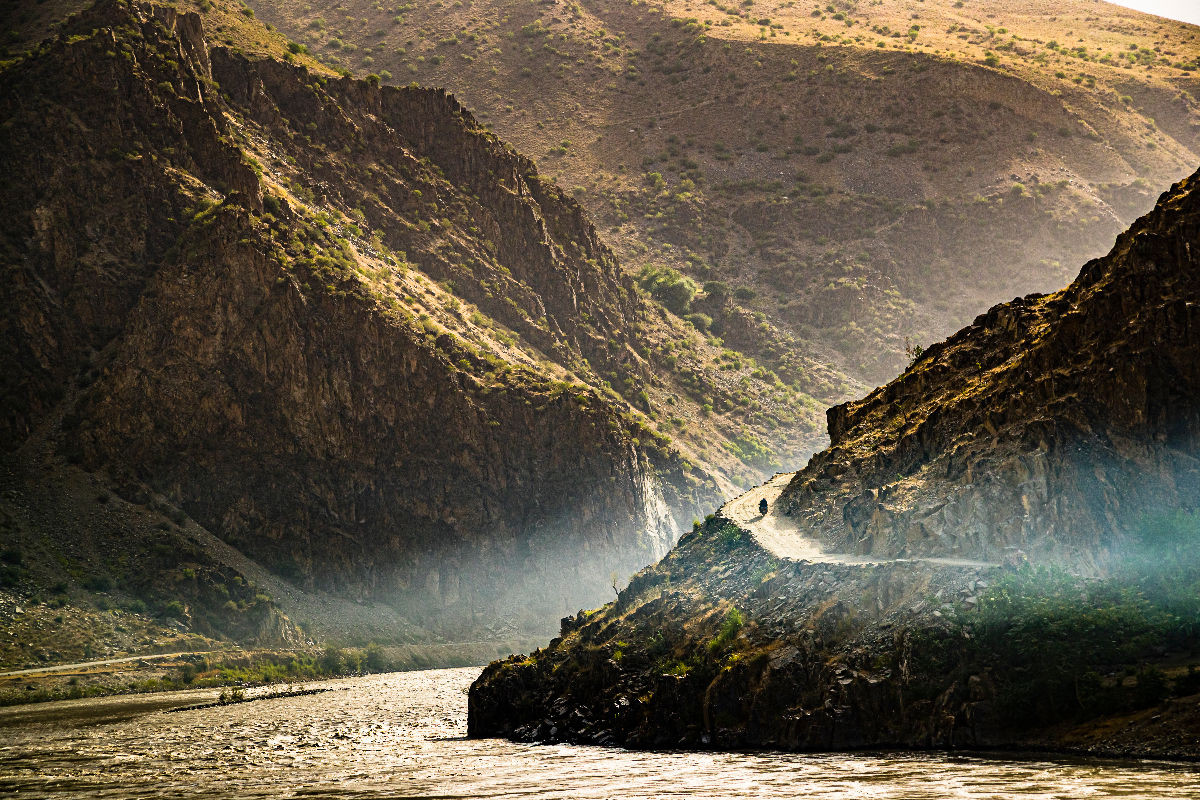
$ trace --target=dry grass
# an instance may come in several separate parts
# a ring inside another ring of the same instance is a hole
[[[820,358],[860,380],[886,380],[902,365],[904,336],[923,342],[942,337],[994,302],[1063,285],[1171,181],[1190,171],[1200,152],[1200,107],[1195,100],[1200,28],[1077,0],[1056,5],[1053,17],[1038,3],[846,2],[832,4],[615,1],[562,4],[507,0],[390,4],[353,0],[336,9],[280,0],[256,0],[259,13],[342,69],[450,88],[490,127],[529,156],[588,208],[630,271],[647,263],[677,267],[698,280],[719,279],[758,291],[744,306],[765,314],[770,326],[813,343]]]

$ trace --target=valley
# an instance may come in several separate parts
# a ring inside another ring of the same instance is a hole
[[[11,12],[0,60],[0,270],[0,704],[99,703],[99,694],[223,691],[214,715],[268,686],[342,677],[380,686],[365,674],[492,662],[469,689],[467,735],[508,741],[645,748],[794,750],[1016,748],[1127,758],[1193,759],[1200,666],[1196,369],[1200,28],[1096,2],[845,0],[827,4],[705,0],[470,0],[322,5],[286,0],[50,0]]]

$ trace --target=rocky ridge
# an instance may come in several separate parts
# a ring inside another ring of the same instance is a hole
[[[926,349],[902,376],[860,400],[828,410],[831,445],[793,478],[780,497],[786,515],[827,545],[841,551],[885,556],[946,555],[999,559],[1014,551],[1090,559],[1104,545],[1123,535],[1150,508],[1190,508],[1200,494],[1200,467],[1194,456],[1200,409],[1195,400],[1200,378],[1195,365],[1198,286],[1194,247],[1200,239],[1200,192],[1194,175],[1163,196],[1155,210],[1118,238],[1108,256],[1087,263],[1069,288],[1051,295],[1032,295],[992,308],[950,339]]]
[[[4,64],[0,150],[9,179],[0,193],[4,217],[0,336],[5,414],[0,429],[7,474],[6,538],[34,566],[22,573],[30,591],[62,583],[72,597],[95,572],[119,586],[144,558],[158,525],[130,529],[121,550],[84,558],[48,534],[52,522],[39,489],[92,477],[122,501],[167,515],[165,533],[188,529],[206,556],[163,565],[162,571],[226,569],[227,545],[295,591],[398,609],[401,617],[447,637],[473,637],[493,626],[530,626],[606,592],[612,571],[625,576],[666,551],[683,522],[714,500],[735,470],[758,474],[723,447],[705,449],[663,419],[665,412],[701,420],[700,400],[760,402],[744,388],[698,365],[713,345],[642,297],[576,204],[442,92],[335,76],[295,57],[263,28],[233,36],[249,18],[234,4],[176,5],[105,0],[74,17],[26,57]],[[284,55],[275,59],[231,43],[259,35]],[[728,440],[744,447],[762,432],[743,431]],[[163,577],[155,604],[177,584]],[[682,350],[666,361],[664,342]]]
[[[1087,263],[1072,286],[1054,295],[1026,297],[992,309],[963,331],[920,355],[901,377],[861,401],[829,410],[830,446],[792,479],[777,501],[802,530],[833,552],[870,553],[871,564],[778,560],[733,521],[716,514],[687,534],[665,559],[635,577],[612,605],[564,619],[559,636],[545,649],[492,664],[470,690],[471,735],[645,746],[810,749],[881,747],[1031,747],[1131,755],[1200,757],[1194,734],[1197,641],[1194,596],[1184,587],[1181,606],[1170,593],[1195,582],[1194,514],[1169,558],[1154,548],[1138,562],[1132,541],[1138,518],[1164,507],[1192,513],[1200,498],[1194,454],[1198,431],[1195,315],[1200,292],[1195,245],[1200,239],[1200,172],[1165,192],[1155,209],[1119,238],[1107,257]],[[1006,567],[887,558],[919,556],[1009,556]],[[1075,577],[1110,572],[1127,582],[1112,584]],[[1146,572],[1120,572],[1119,552]],[[1020,566],[1015,547],[1044,566]],[[1165,589],[1155,587],[1151,571],[1166,569]]]

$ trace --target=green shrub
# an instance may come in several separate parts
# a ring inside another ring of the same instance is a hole
[[[319,664],[321,668],[326,674],[333,675],[337,675],[344,674],[347,670],[347,664],[346,653],[337,647],[331,646],[327,646],[321,655]]]
[[[708,649],[711,653],[717,653],[724,650],[734,641],[744,624],[744,620],[740,611],[735,607],[729,610],[722,625],[717,634],[707,645]]]
[[[639,272],[637,280],[640,286],[648,292],[651,296],[673,312],[681,316],[687,313],[691,302],[698,290],[696,283],[672,268],[647,265]]]
[[[718,532],[719,541],[726,550],[730,550],[743,543],[746,539],[746,535],[744,531],[736,525],[730,524],[725,524]]]
[[[108,576],[102,575],[90,576],[83,581],[83,586],[90,591],[97,592],[104,592],[109,591],[112,587],[112,581]]]

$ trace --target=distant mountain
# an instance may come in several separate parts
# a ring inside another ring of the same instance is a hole
[[[872,385],[890,379],[905,365],[905,345],[938,341],[993,304],[1024,292],[1057,290],[1070,281],[1075,264],[1102,253],[1114,236],[1151,207],[1156,189],[1188,175],[1200,158],[1200,28],[1089,0],[987,2],[864,0],[812,3],[593,0],[585,3],[531,3],[524,0],[385,4],[351,0],[334,9],[282,0],[250,0],[257,13],[331,65],[401,84],[411,81],[448,87],[488,125],[575,193],[631,272],[650,264],[743,290],[732,303],[764,317],[765,333],[738,344],[774,370],[781,337],[796,336],[838,370]]]

